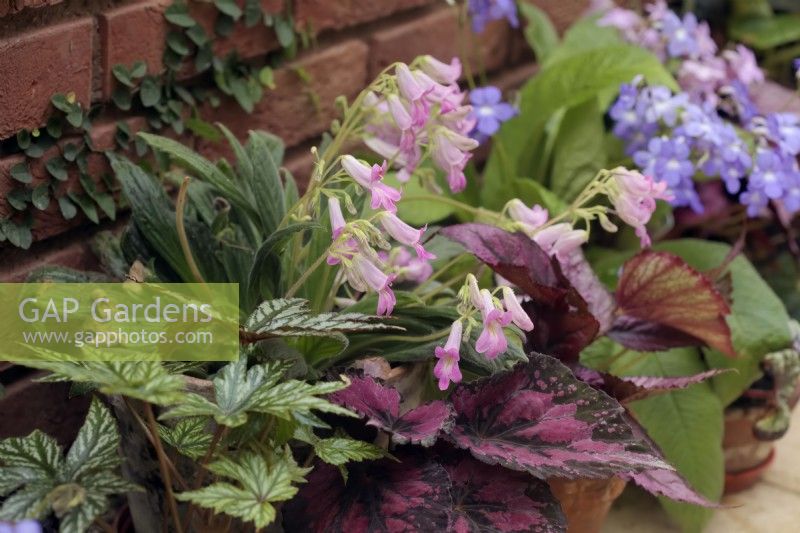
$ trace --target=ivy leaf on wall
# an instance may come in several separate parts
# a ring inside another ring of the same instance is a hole
[[[369,377],[353,377],[348,387],[331,395],[331,401],[349,408],[368,419],[367,424],[390,433],[394,442],[400,444],[410,443],[429,446],[433,445],[441,433],[447,433],[452,426],[453,411],[450,405],[442,401],[435,401],[424,404],[400,414],[400,394],[395,388],[384,386]]]

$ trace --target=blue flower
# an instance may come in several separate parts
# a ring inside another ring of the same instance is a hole
[[[667,51],[670,57],[689,57],[698,56],[700,52],[699,44],[697,40],[698,30],[698,21],[693,13],[686,14],[682,21],[674,12],[668,11],[665,16],[662,22],[663,26],[663,32],[667,39]]]
[[[478,33],[483,32],[487,24],[491,21],[506,18],[512,27],[518,27],[519,23],[516,4],[514,0],[468,0],[468,9],[472,22],[473,32]]]
[[[484,142],[498,131],[502,122],[506,121],[513,117],[516,113],[515,108],[511,105],[502,101],[502,96],[501,92],[497,87],[491,86],[477,88],[470,91],[470,101],[473,107],[472,112],[472,117],[476,123],[471,136],[480,142]]]
[[[27,519],[19,522],[14,523],[0,522],[0,533],[42,533],[42,528],[39,522],[31,519]]]
[[[767,206],[769,200],[765,194],[759,188],[749,187],[740,197],[740,202],[747,207],[747,215],[751,217],[755,217],[759,215],[763,209]]]
[[[767,115],[767,122],[768,134],[771,140],[778,144],[782,151],[793,156],[800,154],[800,120],[794,113],[774,113]]]
[[[793,162],[789,160],[785,157],[773,150],[762,148],[757,149],[753,171],[750,176],[750,188],[754,188],[762,190],[767,197],[771,199],[779,199],[783,194],[784,190],[788,187],[793,171]]]
[[[670,138],[666,136],[661,136],[650,139],[646,150],[642,150],[634,154],[634,162],[642,168],[645,175],[651,176],[658,181],[665,181],[671,189],[678,187],[686,180],[690,180],[695,172],[694,165],[689,161],[690,147],[685,137]]]

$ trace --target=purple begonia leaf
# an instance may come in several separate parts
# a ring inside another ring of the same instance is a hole
[[[564,361],[576,361],[580,351],[596,337],[600,325],[590,311],[586,302],[565,276],[557,260],[552,258],[524,233],[511,233],[496,227],[477,223],[469,223],[447,227],[440,231],[443,235],[462,245],[501,276],[524,291],[532,299],[523,305],[536,327],[527,336],[529,349],[553,355]]]
[[[449,531],[457,533],[480,532],[526,532],[553,533],[566,531],[566,521],[559,503],[551,493],[547,483],[532,478],[526,474],[487,465],[474,459],[468,455],[459,454],[461,459],[443,464],[450,475],[452,503]]]
[[[705,507],[718,508],[723,507],[719,504],[711,501],[694,490],[688,483],[677,471],[657,469],[641,472],[622,475],[622,477],[634,482],[640,487],[653,495],[664,496],[672,500],[689,503]]]
[[[449,431],[453,422],[453,410],[451,405],[443,401],[434,401],[419,406],[401,414],[400,409],[400,394],[396,389],[382,385],[370,377],[351,376],[351,383],[347,388],[330,395],[329,399],[333,402],[346,407],[367,418],[367,423],[391,434],[393,442],[400,444],[412,443],[427,446],[433,445],[440,433]]]
[[[286,531],[325,533],[357,533],[415,531],[446,531],[450,520],[449,510],[452,506],[449,477],[444,468],[437,462],[410,454],[397,454],[399,461],[385,460],[348,465],[349,476],[346,485],[337,467],[318,462],[296,497],[289,501],[284,509],[284,527]]]
[[[609,374],[602,374],[603,382],[602,389],[616,399],[625,403],[640,400],[662,393],[677,389],[682,389],[710,378],[734,370],[729,368],[714,369],[688,376],[667,377],[649,376],[626,376],[622,377]]]
[[[676,331],[688,335],[693,346],[697,339],[731,357],[736,355],[732,344],[730,328],[725,320],[731,309],[725,298],[717,289],[712,279],[688,265],[682,258],[672,253],[647,251],[638,254],[625,263],[616,293],[621,328],[629,333],[617,336],[617,323],[612,328],[608,335],[629,348],[640,349],[633,345],[643,342],[665,349],[675,347]],[[631,318],[634,323],[655,324],[666,329],[655,327],[651,330],[641,324],[631,328]],[[642,338],[635,342],[630,330],[638,331]]]
[[[630,472],[626,474],[619,474],[622,478],[633,481],[643,489],[652,494],[666,497],[672,500],[695,504],[706,507],[722,507],[717,503],[709,500],[704,496],[700,494],[674,469],[655,468],[638,472]],[[634,435],[649,449],[652,454],[663,457],[662,453],[657,445],[647,434],[644,428],[630,415],[626,414],[625,418]]]
[[[591,313],[599,323],[600,328],[598,333],[602,336],[611,326],[616,305],[612,295],[601,282],[588,262],[580,249],[575,249],[565,260],[559,261],[562,271],[572,285],[586,302]]]
[[[605,478],[615,474],[637,472],[653,469],[673,469],[644,441],[635,435],[625,419],[625,410],[616,400],[576,379],[568,368],[550,356],[532,353],[529,364],[517,366],[514,370],[457,387],[451,397],[456,411],[456,422],[448,438],[459,447],[468,450],[475,458],[490,464],[499,464],[514,470],[525,471],[541,479],[553,476],[568,478]]]
[[[606,334],[609,338],[630,349],[638,351],[665,351],[673,348],[693,346],[701,346],[705,343],[698,338],[668,326],[624,315],[618,315],[614,319],[611,329]]]

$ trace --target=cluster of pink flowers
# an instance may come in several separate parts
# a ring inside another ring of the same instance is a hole
[[[366,134],[365,143],[374,151],[389,161],[392,166],[398,169],[398,179],[406,182],[422,162],[428,157],[446,174],[450,189],[454,192],[462,191],[466,185],[464,169],[478,143],[468,135],[476,125],[471,106],[464,103],[466,95],[456,83],[461,74],[461,65],[456,57],[448,65],[430,56],[423,56],[409,66],[403,64],[397,65],[393,79],[397,90],[384,95],[370,93],[367,103],[372,113],[365,127]]]
[[[708,24],[697,20],[693,13],[686,14],[681,18],[669,9],[663,0],[659,0],[647,6],[647,16],[643,17],[634,11],[617,7],[611,0],[595,0],[594,10],[604,13],[597,24],[618,28],[626,40],[648,49],[664,61],[671,58],[681,60],[676,74],[682,89],[688,93],[695,103],[717,107],[725,99],[732,100],[735,105],[750,105],[746,93],[748,85],[764,81],[764,73],[758,66],[755,55],[747,47],[740,45],[720,53],[711,36]]]
[[[487,289],[480,289],[474,276],[469,274],[461,294],[467,308],[463,316],[452,324],[447,342],[443,347],[436,347],[435,355],[438,360],[434,368],[434,375],[438,380],[439,390],[446,390],[451,382],[456,383],[461,382],[462,376],[459,368],[460,348],[463,338],[463,321],[472,320],[471,315],[479,311],[481,318],[482,330],[475,344],[475,351],[490,359],[495,359],[507,350],[508,342],[503,328],[512,324],[525,331],[532,331],[534,327],[532,320],[521,306],[517,297],[511,288],[504,286],[497,288],[502,294],[502,300],[498,299]]]
[[[532,238],[539,246],[551,256],[555,256],[560,260],[565,260],[578,248],[588,240],[588,233],[584,230],[575,229],[569,222],[556,223],[543,228],[549,219],[548,210],[543,208],[539,205],[535,205],[529,208],[520,199],[514,199],[507,203],[506,208],[508,215],[516,224],[516,228],[522,231]]]

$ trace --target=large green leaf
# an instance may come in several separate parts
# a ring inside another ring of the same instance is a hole
[[[179,500],[191,502],[197,505],[253,523],[257,529],[263,528],[274,521],[276,517],[274,503],[291,499],[298,491],[294,483],[303,481],[306,473],[311,470],[298,467],[290,452],[279,454],[272,454],[268,457],[254,452],[245,452],[233,458],[225,457],[209,465],[209,469],[218,476],[229,479],[234,483],[218,482],[201,489],[175,495]]]
[[[661,84],[678,91],[677,83],[657,57],[642,48],[630,45],[611,45],[576,53],[549,65],[527,83],[521,91],[520,115],[504,124],[497,136],[484,175],[485,181],[530,175],[535,179],[541,180],[542,176],[532,176],[532,170],[541,156],[543,132],[548,121],[559,109],[572,107],[591,99],[598,98],[600,110],[604,110],[616,95],[621,84],[630,81],[637,75],[642,75],[649,84]]]
[[[265,235],[270,235],[276,230],[284,217],[287,207],[285,203],[284,192],[279,173],[281,160],[275,156],[283,153],[283,142],[276,136],[261,131],[251,131],[245,148],[253,166],[253,172],[250,185],[256,209],[262,221],[262,229]]]
[[[722,449],[723,419],[723,407],[708,382],[702,382],[681,390],[676,390],[630,404],[630,408],[636,418],[662,450],[666,459],[682,474],[697,491],[714,502],[721,496],[724,483],[724,461]],[[611,373],[622,376],[655,376],[662,377],[687,376],[703,372],[706,368],[699,357],[696,349],[677,349],[666,352],[645,353],[628,351],[616,359],[611,366]],[[661,497],[661,502],[668,514],[682,526],[685,531],[699,532],[711,516],[711,509],[675,502]]]
[[[585,102],[568,109],[560,123],[553,150],[553,164],[550,176],[549,189],[565,202],[573,201],[584,188],[606,165],[606,156],[604,137],[603,111],[598,108],[597,99],[590,99]]]
[[[536,55],[537,60],[540,64],[544,63],[547,59],[557,47],[559,43],[559,37],[556,30],[548,16],[543,10],[532,4],[524,2],[518,4],[519,10],[526,22],[524,32],[524,36]]]
[[[565,33],[561,44],[546,58],[541,67],[546,67],[572,56],[591,50],[611,46],[623,44],[620,33],[616,28],[598,25],[596,15],[583,18],[572,25]]]

